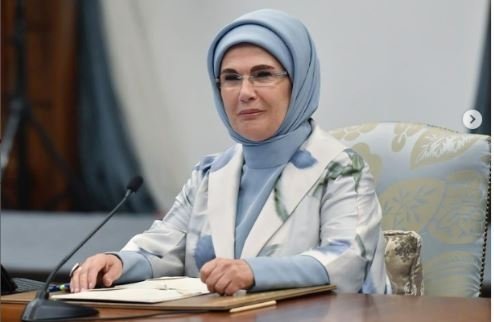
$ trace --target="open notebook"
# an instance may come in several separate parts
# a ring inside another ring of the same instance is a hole
[[[202,283],[199,278],[181,277],[161,277],[140,282],[121,285],[109,288],[100,288],[78,293],[62,294],[54,294],[50,297],[57,300],[94,301],[128,302],[139,303],[156,303],[180,299],[209,293],[206,284]]]
[[[337,287],[333,285],[325,285],[309,287],[287,289],[250,293],[242,291],[232,296],[221,296],[215,293],[208,293],[204,286],[200,286],[198,279],[181,278],[175,279],[164,278],[150,281],[112,288],[105,291],[92,291],[75,294],[50,293],[56,299],[72,300],[96,307],[166,310],[194,311],[198,312],[209,311],[224,311],[248,307],[280,301],[285,299],[332,291]],[[2,296],[1,303],[27,303],[37,296],[35,292],[22,293]],[[155,281],[166,282],[167,289],[156,288],[157,283]],[[183,285],[189,286],[188,292],[184,292]],[[170,289],[177,284],[181,287]],[[151,285],[155,288],[142,287]]]

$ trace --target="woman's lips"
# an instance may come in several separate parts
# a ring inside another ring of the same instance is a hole
[[[257,120],[264,111],[259,109],[247,109],[239,112],[238,115],[239,119],[243,120],[244,121],[250,121]]]
[[[240,116],[255,116],[260,114],[263,113],[263,110],[257,109],[246,109],[241,111],[237,114]]]

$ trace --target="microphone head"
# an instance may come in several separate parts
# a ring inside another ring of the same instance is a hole
[[[140,188],[143,183],[143,178],[140,176],[134,176],[129,182],[127,186],[127,190],[129,190],[133,193],[134,193]]]

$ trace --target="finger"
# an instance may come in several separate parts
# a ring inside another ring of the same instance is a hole
[[[79,292],[80,290],[79,276],[80,272],[80,267],[74,271],[70,281],[70,291],[73,293]]]
[[[87,290],[88,286],[87,277],[87,268],[85,264],[79,269],[79,289],[80,291],[84,291]]]
[[[214,276],[212,276],[211,273],[208,277],[204,282],[205,283],[207,287],[209,292],[214,293],[215,291],[214,284],[217,279],[213,279]]]
[[[232,282],[228,284],[228,285],[224,290],[224,295],[228,295],[229,296],[233,295],[238,291],[242,289],[239,285],[235,283],[232,280]]]
[[[102,280],[103,284],[107,287],[110,287],[113,283],[116,280],[121,276],[123,268],[121,263],[119,259],[116,260],[118,261],[113,261],[108,267],[108,269],[106,273],[102,276]]]
[[[216,292],[216,288],[215,285],[224,274],[225,271],[224,266],[225,265],[217,264],[211,272],[205,282],[210,292]]]
[[[97,265],[91,265],[87,270],[87,275],[86,273],[87,281],[87,289],[93,289],[96,285],[98,281],[98,276],[100,272],[103,268],[99,265],[95,264]]]
[[[250,288],[253,284],[253,275],[249,265],[245,261],[241,260],[235,260],[224,268],[226,268],[223,273],[225,279],[231,281],[222,291],[225,295],[232,295],[238,291],[238,290]],[[217,282],[217,290],[220,287],[219,282]]]
[[[212,271],[215,267],[217,263],[217,259],[214,259],[210,261],[203,265],[200,271],[200,277],[202,282],[205,283]]]
[[[79,279],[79,288],[78,286],[79,291],[83,291],[95,287],[97,280],[99,272],[104,268],[105,262],[104,255],[100,254],[97,254],[86,259],[80,267],[76,272],[79,276],[78,281]]]
[[[213,287],[216,293],[223,294],[221,295],[225,294],[225,291],[229,286],[232,282],[232,280],[228,278],[224,275],[222,275],[220,279],[215,283]]]

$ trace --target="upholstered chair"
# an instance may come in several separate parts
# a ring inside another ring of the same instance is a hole
[[[474,297],[479,296],[484,273],[487,237],[487,227],[490,217],[490,136],[454,132],[447,129],[421,124],[390,122],[358,125],[337,129],[331,132],[338,139],[359,153],[369,164],[376,181],[377,190],[383,213],[383,227],[388,241],[386,263],[388,274],[394,283],[393,292],[399,294]]]

